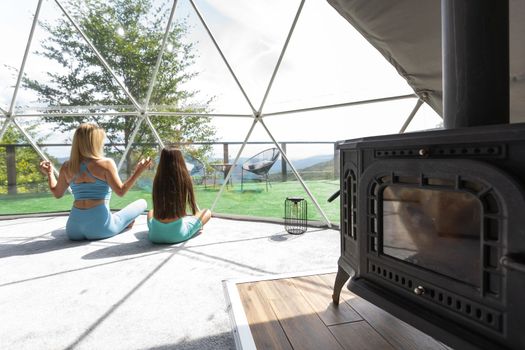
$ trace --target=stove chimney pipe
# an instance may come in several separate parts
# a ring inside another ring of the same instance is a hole
[[[508,0],[441,0],[443,83],[443,113],[444,125],[445,129],[495,124],[509,124],[509,5]]]

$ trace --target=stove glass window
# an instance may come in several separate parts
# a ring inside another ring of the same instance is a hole
[[[405,186],[393,185],[384,188],[382,198],[383,213],[382,220],[383,241],[382,252],[384,254],[427,269],[469,284],[478,287],[480,286],[480,244],[482,207],[480,201],[471,193],[446,190],[423,189]]]

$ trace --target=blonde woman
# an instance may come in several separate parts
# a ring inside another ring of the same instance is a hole
[[[75,132],[71,150],[70,159],[62,165],[57,180],[54,175],[52,165],[46,161],[40,162],[40,169],[48,178],[48,185],[55,198],[61,198],[69,186],[73,192],[74,202],[66,226],[67,235],[72,240],[91,240],[107,238],[119,234],[126,228],[132,225],[136,217],[145,211],[147,206],[146,201],[142,199],[135,201],[116,213],[112,214],[109,208],[109,202],[112,190],[119,196],[123,196],[134,184],[143,171],[150,167],[152,161],[148,158],[140,160],[136,166],[134,172],[124,183],[120,180],[114,160],[103,157],[103,145],[105,137],[105,133],[103,129],[93,124],[85,123],[79,126]]]

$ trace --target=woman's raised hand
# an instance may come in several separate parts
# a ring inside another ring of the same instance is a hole
[[[43,174],[48,176],[52,174],[53,172],[53,167],[50,161],[44,161],[46,160],[42,161],[41,161],[39,166],[40,170]]]
[[[148,158],[142,159],[136,164],[135,171],[137,174],[140,174],[147,169],[148,169],[151,167],[152,163],[152,161],[150,157],[146,157]]]

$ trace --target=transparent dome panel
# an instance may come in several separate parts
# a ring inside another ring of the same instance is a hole
[[[291,142],[281,143],[281,147],[286,150],[286,154],[291,164],[282,161],[280,168],[280,177],[289,192],[288,196],[304,198],[307,203],[308,220],[324,221],[328,220],[333,223],[339,224],[339,201],[334,201],[328,204],[327,199],[339,189],[339,183],[338,170],[336,167],[337,155],[334,151],[334,143],[328,142],[310,141],[312,142]],[[299,175],[303,182],[302,184],[294,171],[293,172],[292,166]]]
[[[167,69],[172,77],[179,76],[180,70],[179,60],[172,55],[171,47],[176,46],[177,38],[183,29],[177,21],[170,21],[172,11],[173,1],[160,0],[138,2],[98,1],[64,1],[64,7],[107,63],[110,68],[124,85],[131,95],[141,106],[145,105],[157,61],[162,48],[162,42],[168,30],[167,39],[170,50],[164,51],[165,64],[160,69]],[[171,79],[174,86],[176,79]],[[169,61],[171,68],[166,67]]]
[[[263,119],[268,128],[273,134],[277,141],[285,140],[304,141],[336,141],[368,136],[398,133],[407,118],[413,109],[416,102],[415,97],[401,100],[352,106],[341,108],[336,108],[306,112],[286,114],[282,115],[268,116]]]
[[[256,110],[258,109],[291,25],[300,1],[255,0],[248,2],[240,0],[216,1],[195,2],[204,20],[229,64]],[[199,38],[193,41],[205,41]]]
[[[51,154],[43,145],[39,145],[39,152],[37,152],[31,143],[17,127],[11,125],[7,130],[0,144],[0,215],[38,213],[64,211],[71,209],[72,197],[67,191],[61,199],[55,199],[49,190],[47,177],[39,171],[39,163],[43,160],[42,155],[46,156],[52,163],[55,169],[60,169],[61,159]],[[37,124],[29,120],[19,124],[34,142],[42,142],[42,138]]]
[[[95,23],[104,19],[91,15],[85,18],[80,16],[92,2],[87,2],[80,6],[72,6],[73,1],[64,1],[61,8],[54,2],[44,2],[27,60],[24,76],[19,96],[16,102],[17,114],[24,115],[40,112],[83,113],[87,105],[91,111],[100,109],[106,112],[115,112],[123,110],[137,110],[135,99],[130,92],[131,82],[125,80],[125,74],[113,66],[111,60],[114,56],[97,46],[97,41],[90,37],[91,31],[96,31],[102,24]],[[99,39],[113,41],[98,33]]]
[[[226,215],[238,215],[248,217],[261,217],[282,219],[284,211],[284,200],[291,195],[300,195],[307,198],[308,194],[298,182],[294,181],[295,175],[286,173],[287,165],[283,166],[283,158],[280,150],[274,143],[261,124],[256,124],[253,131],[238,160],[236,165],[232,161],[242,148],[242,142],[234,142],[218,144],[214,147],[214,158],[209,165],[210,172],[207,176],[206,186],[199,195],[199,204],[204,207],[212,207],[214,212]],[[232,171],[230,179],[226,182],[228,171]],[[315,208],[312,212],[312,219],[315,219]],[[285,150],[287,145],[283,145]]]
[[[242,76],[242,67],[235,56],[232,46],[239,48],[239,36],[245,38],[242,45],[246,44],[247,39],[239,27],[239,21],[231,18],[224,11],[230,6],[219,6],[220,10],[216,8],[217,3],[203,2],[196,2],[197,9],[202,17],[202,21],[190,2],[183,1],[177,5],[176,15],[188,30],[180,38],[180,46],[192,49],[183,52],[190,55],[188,70],[192,74],[190,79],[182,80],[180,85],[181,91],[187,92],[186,98],[181,104],[181,108],[186,107],[201,109],[218,114],[252,114],[252,107],[256,110],[253,93],[249,89],[253,84],[250,79]],[[245,47],[239,50],[246,51]],[[258,39],[252,37],[252,41]]]
[[[276,112],[308,107],[322,106],[361,100],[414,93],[406,82],[375,48],[371,46],[361,34],[356,30],[325,1],[306,1],[268,98],[264,112]]]
[[[406,130],[408,132],[441,128],[443,127],[443,120],[428,104],[424,103],[420,108],[408,126]]]
[[[8,111],[10,107],[17,80],[29,37],[35,11],[37,7],[37,2],[7,0],[0,2],[0,12],[4,16],[0,22],[0,32],[4,34],[0,36],[0,47],[2,47],[2,53],[0,56],[0,109],[0,115],[2,115],[2,111]],[[6,33],[13,33],[13,35],[6,35]]]

